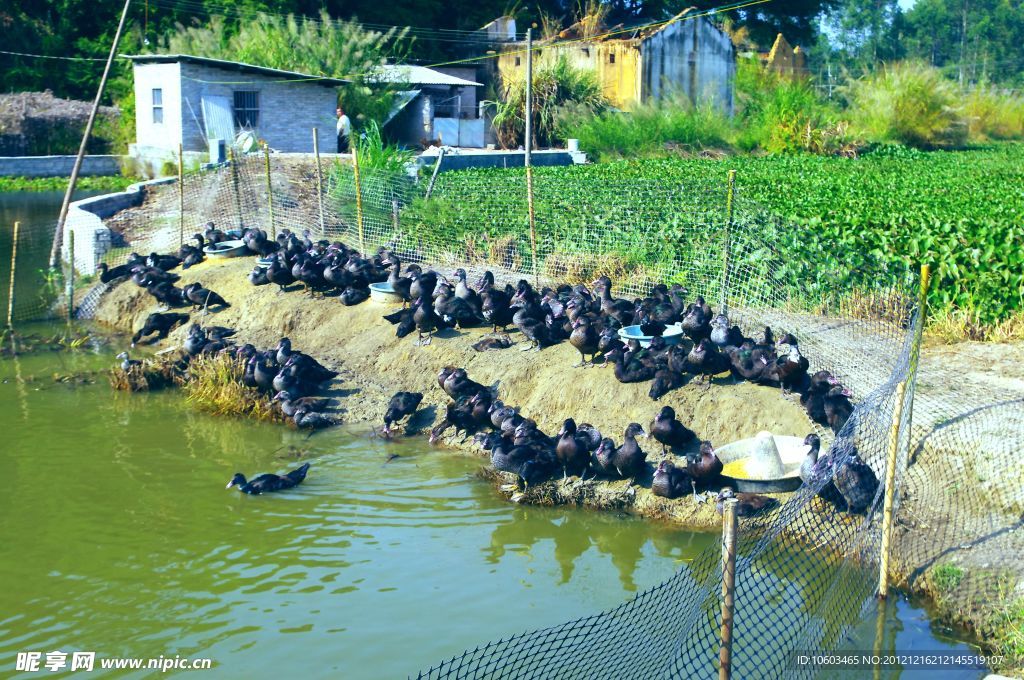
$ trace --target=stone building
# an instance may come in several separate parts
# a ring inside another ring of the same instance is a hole
[[[127,57],[133,61],[134,88],[136,103],[136,141],[129,154],[138,160],[154,164],[176,159],[179,143],[188,159],[190,153],[205,160],[211,139],[223,139],[229,144],[237,139],[265,140],[272,150],[284,152],[312,152],[312,129],[317,128],[322,152],[336,152],[336,110],[338,88],[349,81],[190,55],[136,55]]]

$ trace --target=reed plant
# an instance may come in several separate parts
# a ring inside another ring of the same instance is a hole
[[[242,382],[244,367],[242,363],[229,355],[201,355],[193,358],[189,366],[187,379],[182,385],[187,402],[203,410],[219,415],[239,416],[266,421],[284,421],[284,416],[268,397],[255,388],[248,387]]]

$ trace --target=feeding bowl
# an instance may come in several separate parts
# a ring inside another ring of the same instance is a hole
[[[386,282],[373,283],[369,284],[370,292],[370,296],[373,301],[380,303],[394,303],[401,304],[404,300],[399,294],[395,292],[390,283]]]
[[[210,257],[219,258],[237,257],[245,254],[248,250],[243,240],[228,240],[204,247],[203,251]]]
[[[618,334],[621,339],[625,342],[631,339],[639,341],[641,347],[648,347],[654,336],[643,335],[639,325],[631,325],[619,329]],[[661,337],[662,337],[666,345],[674,345],[679,343],[682,338],[682,328],[677,324],[672,324],[667,326]]]
[[[715,449],[715,453],[724,465],[723,477],[740,492],[770,492],[793,491],[803,483],[798,472],[808,450],[803,443],[803,437],[776,435],[766,432],[761,432],[755,437],[737,441]]]
[[[258,257],[256,261],[257,265],[264,267],[269,267],[273,262],[275,258],[271,256],[272,257]]]

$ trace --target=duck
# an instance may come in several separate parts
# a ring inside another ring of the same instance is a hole
[[[256,265],[248,276],[249,282],[254,286],[261,286],[271,284],[267,274],[267,268]]]
[[[836,385],[824,396],[823,407],[827,423],[837,435],[840,432],[852,415],[854,408],[850,400],[851,392],[846,388],[840,385]]]
[[[612,460],[615,469],[621,477],[630,479],[631,485],[634,478],[646,470],[646,454],[636,441],[636,436],[646,436],[641,425],[635,422],[629,424],[625,430],[623,444],[616,450]]]
[[[195,282],[184,287],[183,291],[188,300],[192,302],[193,308],[200,307],[207,307],[213,305],[224,307],[230,307],[230,304],[214,291],[204,288],[200,282]]]
[[[613,476],[618,474],[614,464],[614,458],[617,447],[612,439],[605,437],[601,441],[593,456],[591,464],[594,469],[599,472],[608,476]]]
[[[691,350],[687,357],[688,372],[705,378],[708,385],[713,376],[729,371],[731,367],[731,362],[728,355],[722,353],[705,337],[699,341]]]
[[[370,292],[368,288],[357,287],[350,285],[342,292],[340,297],[341,303],[346,306],[353,306],[361,303],[370,297]]]
[[[643,363],[639,352],[614,350],[607,355],[607,359],[613,362],[614,374],[619,383],[630,383],[645,382],[654,378],[656,369]]]
[[[777,372],[781,388],[784,394],[804,389],[808,381],[809,362],[801,353],[798,346],[795,342],[788,345],[788,351],[784,357],[779,357],[776,362]]]
[[[127,372],[131,371],[134,367],[141,367],[142,361],[131,359],[127,351],[125,351],[118,354],[115,358],[122,360],[120,365],[121,369]]]
[[[574,418],[568,418],[564,420],[556,442],[555,451],[556,456],[563,469],[563,480],[572,475],[578,475],[582,481],[589,466],[592,452],[596,450],[600,443],[601,439],[600,433],[590,425],[589,430],[579,431]]]
[[[306,397],[292,398],[288,392],[284,391],[279,391],[272,397],[272,401],[277,402],[282,412],[286,417],[293,418],[300,409],[312,412],[323,412],[330,403],[330,399],[315,397]]]
[[[471,379],[465,369],[461,368],[455,368],[447,372],[442,384],[442,389],[453,399],[457,399],[462,396],[472,396],[478,393],[490,391],[485,386]]]
[[[709,315],[705,313],[703,304],[695,304],[691,306],[682,319],[680,323],[683,333],[695,343],[698,343],[710,337],[711,327]],[[702,298],[698,297],[697,300],[703,302]]]
[[[132,267],[128,264],[119,265],[112,268],[106,263],[100,263],[97,267],[100,277],[101,283],[110,283],[119,279],[126,278],[130,276],[132,272]]]
[[[300,407],[295,412],[292,418],[294,423],[298,429],[306,429],[313,431],[333,426],[339,423],[337,420],[322,413],[311,411],[304,407]]]
[[[635,307],[633,303],[627,300],[613,298],[611,293],[612,285],[611,279],[606,276],[601,276],[591,284],[599,295],[601,306],[601,311],[624,327],[633,324],[633,320]]]
[[[806,390],[801,396],[800,401],[811,420],[823,425],[828,425],[827,416],[824,409],[824,398],[833,387],[838,385],[838,382],[830,372],[825,370],[819,370],[810,377]]]
[[[286,287],[294,283],[296,278],[292,275],[291,268],[283,261],[281,257],[275,257],[271,262],[267,269],[267,277],[270,282],[279,286],[279,292],[285,292]]]
[[[433,332],[437,330],[443,326],[443,321],[435,312],[433,306],[425,296],[419,296],[416,302],[416,309],[414,313],[413,318],[418,334],[417,340],[414,344],[417,346],[425,346],[431,344]],[[426,338],[424,341],[424,334],[426,334]]]
[[[691,485],[692,481],[689,474],[685,469],[676,467],[670,459],[660,461],[654,473],[651,490],[654,495],[669,499],[680,498]]]
[[[833,461],[834,476],[833,480],[836,488],[845,501],[849,512],[855,514],[861,514],[871,507],[880,485],[877,477],[874,472],[860,457],[854,448],[844,461],[841,453],[832,455]]]
[[[290,337],[281,337],[278,343],[275,356],[276,363],[281,366],[286,366],[292,363],[297,363],[303,379],[318,383],[325,382],[339,376],[338,372],[330,370],[309,355],[293,349]]]
[[[438,273],[431,270],[425,272],[421,271],[414,271],[409,274],[412,281],[410,285],[410,298],[414,300],[424,298],[430,300],[432,297],[438,281]]]
[[[444,419],[432,429],[428,441],[432,444],[439,440],[445,430],[454,426],[456,435],[461,431],[467,436],[472,432],[478,429],[478,424],[473,415],[473,396],[464,395],[446,405],[446,411]]]
[[[266,492],[275,492],[294,487],[303,482],[311,465],[307,463],[283,475],[278,475],[269,473],[260,475],[251,480],[247,481],[245,476],[241,473],[236,473],[225,488],[229,489],[236,486],[244,494],[259,495]]]
[[[817,495],[836,506],[845,507],[845,500],[838,491],[832,478],[833,473],[829,456],[820,457],[820,437],[812,432],[805,437],[803,444],[809,448],[800,468],[800,477],[804,484],[811,488],[822,486],[817,491]],[[821,479],[828,479],[825,483],[821,483]]]
[[[778,499],[751,493],[737,493],[730,487],[725,487],[718,493],[716,509],[721,516],[724,512],[724,504],[727,499],[737,499],[736,513],[738,517],[751,517],[779,506]]]
[[[478,310],[481,308],[482,300],[479,294],[467,284],[467,274],[464,268],[458,268],[454,274],[457,280],[454,292],[456,297],[467,302]]]
[[[573,329],[569,339],[570,344],[580,353],[580,362],[573,367],[585,367],[593,364],[594,359],[598,351],[601,337],[591,325],[589,317],[581,315],[572,324]],[[590,361],[586,361],[586,353],[591,355]]]
[[[144,337],[157,332],[157,337],[151,341],[154,342],[165,339],[171,330],[188,321],[189,317],[188,314],[178,313],[153,313],[148,315],[142,328],[141,328],[133,334],[131,341],[132,348]]]
[[[696,499],[696,489],[698,485],[705,489],[719,480],[724,467],[721,461],[714,452],[714,449],[710,441],[702,441],[698,455],[693,459],[688,459],[686,468],[691,478],[694,496]]]
[[[384,416],[384,425],[381,432],[386,436],[390,436],[392,424],[398,423],[403,419],[413,415],[421,402],[424,394],[417,392],[400,391],[392,396]]]
[[[499,327],[503,330],[509,325],[513,323],[514,312],[511,306],[511,300],[515,291],[508,286],[504,289],[493,288],[493,274],[489,286],[480,292],[481,302],[480,306],[481,314],[487,322],[492,325],[492,332],[497,332]]]
[[[687,380],[684,375],[666,367],[656,370],[651,387],[649,391],[649,397],[656,401],[669,392],[684,385]]]
[[[671,449],[680,449],[687,446],[696,439],[696,434],[676,419],[676,414],[673,408],[669,406],[664,406],[649,426],[650,435],[658,442],[662,444],[662,452],[666,453]]]
[[[151,254],[147,257],[145,262],[148,267],[157,268],[166,272],[179,266],[182,262],[182,258],[168,254],[162,255],[152,251]]]
[[[437,291],[434,306],[435,313],[442,318],[446,325],[459,329],[465,326],[474,326],[486,320],[481,314],[478,306],[468,299],[459,298],[450,286],[440,286]]]
[[[272,356],[268,356],[257,354],[252,357],[249,361],[253,368],[253,377],[258,388],[267,393],[272,393],[282,391],[274,389],[274,381],[279,371],[277,364],[273,360]],[[303,395],[294,395],[297,397]]]
[[[410,288],[413,282],[412,278],[401,276],[401,261],[397,255],[393,254],[383,262],[390,267],[390,274],[387,280],[395,294],[401,297],[403,301],[403,307],[407,306],[412,300],[410,292]]]

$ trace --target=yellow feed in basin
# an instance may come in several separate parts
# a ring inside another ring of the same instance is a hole
[[[745,479],[749,477],[747,465],[749,458],[743,458],[724,464],[722,474],[735,478],[741,478]]]

